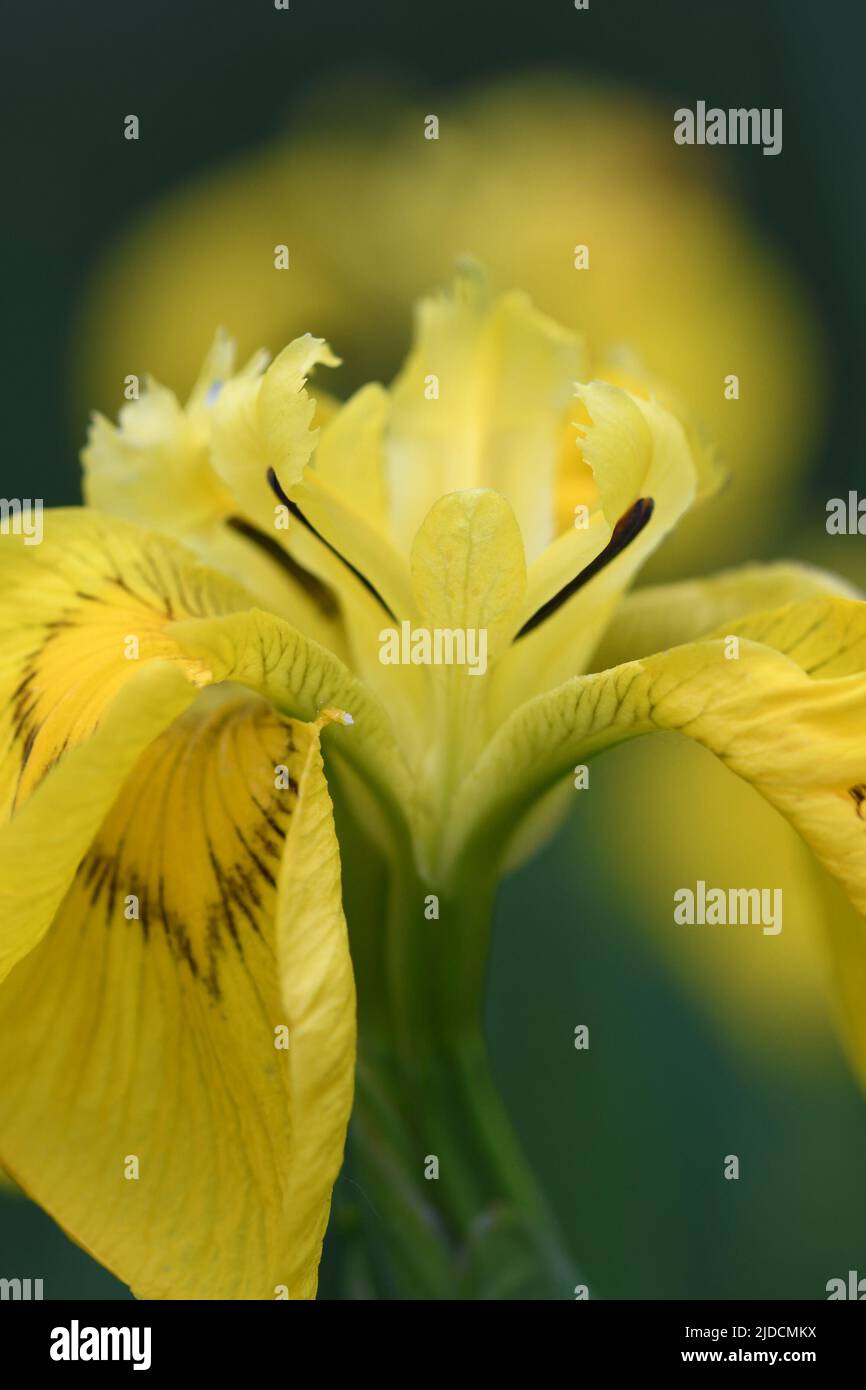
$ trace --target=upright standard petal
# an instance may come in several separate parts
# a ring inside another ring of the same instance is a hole
[[[527,555],[533,559],[553,538],[555,522],[554,489],[563,429],[566,424],[575,380],[585,379],[585,354],[581,340],[534,309],[527,296],[515,292],[493,298],[480,271],[467,268],[457,280],[453,293],[422,302],[418,311],[415,340],[409,358],[392,388],[392,408],[386,436],[387,476],[394,536],[406,548],[437,497],[455,490],[489,488],[501,492],[511,504],[520,526]]]
[[[622,597],[643,564],[696,499],[701,473],[689,437],[680,422],[656,400],[645,400],[605,381],[577,387],[584,412],[577,426],[581,456],[590,467],[597,490],[597,506],[586,516],[587,526],[572,526],[529,566],[525,600],[515,628],[516,640],[496,673],[494,697],[497,719],[503,718],[534,692],[551,688],[570,675],[587,670],[593,651]]]
[[[179,539],[207,563],[239,581],[262,604],[342,651],[342,634],[336,598],[292,559],[273,523],[273,498],[267,488],[261,442],[251,423],[259,406],[267,354],[258,352],[239,373],[234,368],[234,343],[219,331],[185,409],[171,391],[147,377],[140,396],[123,406],[117,427],[100,415],[94,416],[82,457],[84,498],[101,511]],[[270,412],[275,418],[275,458],[298,457],[306,461],[315,443],[315,431],[310,427],[317,406],[303,388],[303,372],[317,357],[331,360],[318,340],[305,339],[287,349],[268,372],[269,396],[278,382],[290,404]],[[239,476],[221,477],[214,458],[219,436],[223,453],[246,449],[237,459]],[[252,464],[252,479],[243,469],[244,460]]]

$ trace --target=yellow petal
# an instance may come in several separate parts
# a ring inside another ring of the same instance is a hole
[[[350,665],[386,700],[411,741],[410,724],[425,702],[423,683],[416,668],[383,667],[378,658],[380,632],[384,623],[417,618],[406,557],[393,544],[389,529],[383,443],[389,398],[382,388],[372,384],[359,391],[325,426],[311,465],[290,495],[318,536],[295,519],[288,539],[294,556],[340,595]]]
[[[286,721],[255,696],[229,689],[210,690],[143,753],[99,830],[45,939],[12,972],[0,992],[0,1155],[12,1174],[74,1237],[144,1298],[262,1299],[312,1297],[332,1186],[339,1168],[352,1094],[354,1002],[340,891],[339,860],[315,727]],[[44,847],[35,836],[22,849],[15,872],[20,885],[34,884],[44,867]]]
[[[186,413],[194,419],[205,422],[211,406],[225,383],[235,374],[236,356],[236,342],[223,328],[218,328],[211,346],[200,369],[198,377],[188,399]],[[246,377],[258,377],[267,365],[269,355],[263,350],[258,350],[247,363],[239,375]]]
[[[689,406],[687,399],[672,389],[669,382],[652,373],[633,348],[621,346],[602,363],[596,374],[599,379],[617,386],[646,401],[655,401],[680,421],[688,441],[697,474],[696,502],[718,494],[731,480],[731,474],[720,457],[716,442],[705,426],[700,416],[695,416]]]
[[[261,603],[343,653],[344,647],[336,600],[293,565],[282,543],[286,533],[274,531],[273,498],[264,479],[263,465],[249,505],[263,506],[261,514],[254,519],[215,470],[213,454],[215,419],[220,397],[241,402],[231,411],[221,408],[237,425],[246,419],[243,403],[258,400],[266,357],[259,353],[235,376],[233,343],[221,330],[216,336],[185,410],[172,392],[147,378],[141,396],[121,409],[118,427],[96,414],[82,455],[85,499],[97,509],[179,539],[207,563],[239,581]],[[315,407],[293,378],[288,391],[306,420]],[[289,360],[296,362],[287,349],[276,378],[284,383]],[[299,421],[299,433],[313,444],[315,436]],[[308,358],[313,340],[302,340]]]
[[[849,903],[829,901],[829,881],[792,827],[723,764],[692,742],[667,736],[624,748],[604,762],[603,775],[594,782],[590,857],[610,866],[620,890],[633,899],[639,919],[662,958],[724,1028],[726,1043],[760,1056],[771,1049],[774,1065],[797,1069],[806,1054],[829,1042],[826,949],[819,927],[826,919],[838,931],[842,914],[855,915]],[[592,660],[599,670],[697,639],[745,615],[826,594],[851,593],[837,577],[799,564],[751,565],[705,579],[641,589],[624,599]],[[735,950],[728,935],[672,932],[668,885],[694,883],[700,877],[709,883],[770,884],[781,887],[784,898],[784,930],[769,952],[761,934],[739,935]],[[604,828],[618,819],[629,850],[630,873],[624,879],[604,843]]]
[[[213,619],[179,621],[172,627],[172,636],[189,656],[206,664],[216,680],[235,682],[260,693],[287,716],[312,721],[325,708],[333,708],[346,714],[346,728],[335,727],[330,736],[330,747],[361,772],[368,783],[399,817],[418,800],[419,793],[408,771],[394,735],[392,722],[379,700],[328,651],[309,640],[274,615],[254,611]]]
[[[552,538],[554,526],[554,489],[562,429],[572,397],[573,382],[585,376],[585,356],[580,339],[537,312],[523,293],[509,293],[493,300],[480,273],[467,268],[458,280],[453,294],[422,302],[418,310],[415,344],[393,388],[391,417],[387,437],[387,474],[394,536],[406,548],[437,497],[450,492],[486,487],[502,493],[518,518],[527,554],[533,558]]]
[[[359,390],[339,411],[335,412],[322,430],[316,452],[301,482],[292,489],[292,497],[318,532],[351,565],[371,583],[396,617],[411,619],[415,613],[406,557],[395,545],[390,530],[388,487],[385,472],[385,438],[389,407],[388,393],[373,383]],[[339,591],[346,611],[349,634],[353,637],[358,623],[378,629],[383,621],[383,609],[333,553],[297,525],[290,536],[296,553]],[[363,670],[368,634],[354,644],[356,665]]]
[[[335,493],[346,498],[366,523],[385,536],[388,525],[386,480],[384,474],[384,434],[388,412],[388,394],[380,385],[369,384],[356,393],[342,408],[334,411],[321,430],[319,441],[311,466],[314,473]]]
[[[232,509],[230,495],[210,466],[209,430],[198,414],[190,418],[184,411],[173,392],[151,379],[145,379],[141,396],[122,407],[117,427],[98,413],[93,418],[81,460],[84,468],[83,488],[87,503],[97,509],[177,536],[194,531],[228,515]]]
[[[784,814],[863,916],[866,912],[866,741],[866,603],[829,596],[738,619],[722,635],[622,665],[596,675],[575,678],[524,705],[504,724],[458,793],[449,849],[458,876],[474,855],[495,853],[520,810],[566,777],[573,766],[614,743],[659,729],[675,730],[705,746]],[[860,1065],[866,1072],[866,1036],[863,935],[862,921],[858,933],[839,928],[835,944],[842,990],[856,1019],[855,1044]],[[739,637],[739,655],[731,659],[728,635]]]
[[[462,664],[435,664],[427,666],[434,695],[428,746],[435,751],[435,762],[430,761],[440,828],[448,816],[448,805],[457,779],[478,754],[487,736],[489,666],[511,633],[513,616],[522,601],[526,583],[523,541],[513,512],[505,497],[486,489],[449,493],[434,504],[415,537],[412,553],[412,580],[418,607],[432,643],[438,633],[457,643],[456,657]],[[435,649],[431,646],[430,658],[436,662]],[[442,656],[454,655],[443,648]]]
[[[372,583],[388,604],[404,607],[409,587],[404,565],[365,516],[362,481],[357,505],[340,494],[328,479],[333,475],[344,483],[346,440],[353,435],[356,410],[353,403],[341,410],[329,402],[322,411],[307,390],[307,376],[317,364],[338,365],[338,360],[323,341],[307,334],[288,345],[262,377],[235,377],[224,386],[213,408],[211,462],[231,498],[234,511],[243,521],[243,532],[295,570],[295,589],[308,590],[307,606],[298,603],[294,610],[266,595],[267,610],[279,613],[364,670],[363,656],[374,645],[367,640],[381,618],[382,608],[352,572],[352,565]],[[327,449],[322,471],[307,470],[318,439],[317,419],[323,419],[334,447]],[[271,485],[271,475],[301,508],[309,526],[289,515]],[[338,603],[339,625],[323,601],[330,596]],[[359,453],[365,464],[378,466],[361,440]],[[223,565],[228,557],[223,539],[223,552],[213,557]]]
[[[824,926],[841,913],[857,914],[837,888],[841,902],[830,901],[827,890],[836,887],[790,824],[747,784],[699,744],[671,733],[614,748],[591,773],[592,801],[571,825],[575,852],[598,871],[597,887],[628,903],[644,944],[664,962],[682,990],[696,996],[702,1011],[751,1070],[769,1058],[772,1066],[793,1072],[817,1066],[817,1058],[833,1045],[833,1013]],[[700,878],[710,885],[771,885],[783,891],[784,930],[770,942],[759,931],[685,931],[671,920],[671,885],[695,885]],[[575,790],[569,780],[562,789],[574,809]],[[627,846],[629,873],[622,874],[622,845]]]
[[[200,565],[178,544],[83,509],[47,511],[42,544],[31,548],[8,536],[0,541],[0,634],[2,638],[0,740],[0,821],[22,805],[45,774],[68,751],[89,737],[113,700],[142,667],[155,660],[176,664],[186,680],[200,686],[211,678],[206,665],[187,656],[167,633],[168,623],[178,618],[207,616],[247,608],[251,602],[242,589]]]
[[[624,597],[593,656],[593,666],[599,670],[695,640],[724,624],[751,613],[770,611],[825,594],[854,598],[859,596],[849,583],[826,571],[806,565],[782,562],[773,564],[744,566],[706,578],[643,588]]]
[[[598,489],[600,506],[585,529],[577,526],[562,535],[529,567],[525,600],[515,631],[572,582],[609,544],[616,524],[639,499],[652,499],[653,509],[647,524],[615,558],[550,616],[512,646],[496,674],[495,705],[500,720],[532,692],[551,688],[568,676],[588,668],[590,658],[621,597],[650,553],[660,544],[695,499],[700,474],[686,433],[679,421],[655,400],[644,400],[608,383],[597,382],[577,388],[586,413],[578,427],[582,456],[590,466]]]
[[[178,669],[158,661],[137,670],[99,712],[97,727],[84,742],[66,751],[24,805],[0,831],[0,982],[41,941],[96,831],[140,753],[194,700],[196,689]]]
[[[350,629],[358,613],[381,625],[382,619],[413,618],[414,610],[407,560],[377,527],[369,524],[355,507],[351,494],[343,496],[311,469],[292,490],[292,500],[299,505],[305,518],[338,554],[329,553],[322,541],[310,536],[300,524],[295,524],[290,538],[299,556],[324,576],[340,594],[346,611],[347,625]],[[347,566],[352,566],[376,591],[381,602],[371,596],[361,580]]]
[[[311,428],[316,404],[306,388],[308,375],[317,363],[335,366],[338,362],[325,342],[308,334],[289,343],[261,377],[234,378],[223,387],[213,407],[212,457],[214,469],[244,516],[271,533],[276,500],[267,481],[268,469],[273,469],[286,491],[300,479],[316,445],[316,432]]]
[[[578,677],[524,704],[499,730],[466,783],[465,816],[454,822],[454,842],[502,817],[507,803],[512,810],[555,785],[578,753],[587,756],[610,745],[658,729],[674,729],[706,745],[789,816],[821,856],[825,847],[843,877],[843,862],[851,857],[850,890],[858,904],[866,909],[866,874],[860,882],[858,854],[866,853],[866,832],[849,789],[858,784],[866,751],[858,735],[858,718],[866,701],[866,603],[842,598],[821,598],[742,618],[726,626],[726,633],[591,675]],[[740,638],[739,658],[727,659],[729,634]]]
[[[515,514],[505,497],[486,488],[447,493],[434,504],[418,531],[413,544],[411,562],[412,582],[418,609],[429,628],[455,628],[483,630],[487,636],[487,654],[495,654],[505,634],[510,635],[510,621],[523,600],[527,580],[523,544]]]
[[[292,1044],[288,1056],[290,1100],[295,1123],[289,1188],[287,1193],[288,1245],[295,1259],[287,1280],[316,1292],[312,1283],[329,1214],[331,1191],[339,1171],[352,1099],[355,1044],[355,1005],[354,984],[341,905],[340,860],[318,743],[312,740],[298,788],[304,813],[291,818],[278,883],[277,945],[283,1005],[290,1024]]]

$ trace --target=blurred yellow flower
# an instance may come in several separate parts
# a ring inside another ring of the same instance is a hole
[[[677,392],[731,465],[731,481],[710,515],[699,510],[685,522],[652,572],[657,577],[747,559],[767,537],[762,507],[770,503],[778,526],[815,432],[822,390],[815,329],[801,293],[777,258],[747,227],[704,151],[674,146],[670,113],[620,89],[582,89],[547,77],[484,89],[467,99],[442,102],[438,141],[424,139],[425,107],[389,104],[373,86],[324,95],[305,123],[261,152],[211,172],[162,201],[135,225],[100,268],[87,300],[80,343],[87,344],[79,376],[80,400],[113,408],[125,374],[145,369],[188,390],[216,318],[231,325],[242,353],[306,332],[310,322],[354,364],[354,384],[393,373],[406,333],[406,305],[451,277],[456,257],[469,253],[483,262],[501,288],[519,282],[540,310],[586,332],[601,357],[625,345]],[[274,248],[289,247],[290,269],[274,271]],[[725,377],[739,376],[739,400],[725,399]],[[575,269],[575,246],[588,246],[589,270]]]

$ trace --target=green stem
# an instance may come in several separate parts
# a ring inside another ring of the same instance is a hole
[[[491,857],[461,883],[444,889],[419,873],[409,837],[397,834],[385,877],[373,848],[362,844],[357,823],[340,842],[355,849],[344,857],[344,884],[359,998],[359,1075],[351,1139],[352,1163],[368,1209],[362,1220],[366,1242],[375,1250],[380,1296],[427,1298],[536,1296],[570,1298],[575,1278],[493,1080],[482,1030],[482,1012],[497,866]],[[438,897],[438,917],[425,914],[425,904]],[[514,1272],[513,1286],[502,1287],[503,1270]],[[429,1177],[433,1158],[438,1161],[438,1178]],[[387,907],[380,898],[387,886]]]

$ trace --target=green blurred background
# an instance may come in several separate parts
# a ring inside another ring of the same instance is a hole
[[[718,152],[746,218],[797,274],[819,327],[824,420],[800,487],[799,524],[781,535],[770,499],[758,552],[771,556],[823,537],[824,502],[862,479],[866,280],[860,64],[866,27],[854,3],[591,0],[590,11],[577,15],[570,0],[416,4],[291,1],[291,16],[275,16],[270,0],[155,0],[137,5],[91,0],[82,8],[51,1],[7,6],[3,25],[3,150],[6,211],[1,224],[4,330],[2,494],[42,496],[48,506],[76,501],[87,409],[72,383],[90,348],[78,332],[90,278],[118,236],[157,198],[285,131],[319,83],[377,70],[380,89],[429,110],[486,79],[547,71],[576,84],[609,78],[670,104],[760,105],[784,109],[784,153],[774,160],[751,148]],[[611,778],[578,806],[543,853],[505,882],[498,902],[487,1024],[496,1072],[508,1107],[594,1296],[613,1298],[821,1298],[827,1279],[866,1265],[866,1105],[825,1018],[810,1024],[801,1049],[763,1048],[750,1014],[723,1026],[653,947],[648,920],[669,917],[669,895],[633,892],[632,838],[654,815],[652,800],[641,806],[612,851],[609,839],[622,820]],[[50,1298],[123,1298],[128,1292],[66,1239],[47,1217],[20,1197],[0,1197],[0,1273],[43,1278]],[[343,1288],[341,1232],[363,1200],[348,1170],[336,1189],[334,1231],[323,1265],[321,1297]],[[712,805],[682,805],[682,813],[723,837],[725,820]],[[832,563],[856,575],[863,563],[856,538],[838,545]],[[126,112],[139,112],[148,137],[132,145],[119,136]],[[740,1182],[721,1180],[723,1157],[740,1154]],[[590,1052],[573,1050],[577,1023],[590,1024]],[[652,767],[659,799],[677,795],[659,776],[665,752]],[[396,362],[388,345],[382,369]]]

